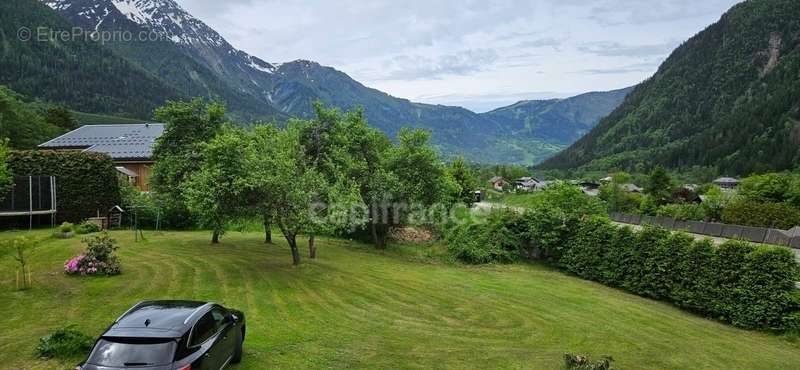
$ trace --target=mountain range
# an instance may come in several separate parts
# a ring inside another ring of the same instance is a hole
[[[637,86],[623,103],[586,135],[569,148],[539,166],[544,169],[625,170],[646,170],[656,165],[682,170],[695,169],[716,173],[732,175],[800,168],[800,20],[800,3],[796,0],[749,0],[735,6],[722,16],[720,20],[682,44],[665,61],[654,76]]]
[[[578,139],[621,103],[630,89],[589,93],[566,99],[521,102],[489,112],[479,114],[460,107],[416,103],[367,87],[340,71],[308,60],[300,60],[284,63],[270,63],[235,48],[216,31],[187,12],[172,0],[16,0],[0,4],[1,27],[5,57],[0,57],[0,82],[23,94],[67,105],[74,109],[94,113],[108,113],[139,118],[149,118],[154,108],[170,99],[185,99],[196,96],[220,99],[226,103],[233,119],[241,122],[264,121],[284,121],[291,117],[308,118],[313,114],[312,101],[321,100],[324,104],[346,110],[363,107],[368,122],[393,137],[404,127],[421,128],[432,131],[434,145],[446,156],[461,155],[475,162],[533,164],[547,158]],[[79,39],[26,42],[14,37],[20,27],[35,26],[67,31],[76,26],[88,33],[96,31],[114,35],[135,35],[126,39],[118,37],[101,42]],[[148,38],[141,40],[134,36],[145,34]]]

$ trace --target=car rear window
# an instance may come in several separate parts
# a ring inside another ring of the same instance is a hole
[[[94,348],[87,362],[92,365],[112,367],[122,367],[153,366],[169,364],[173,361],[177,344],[174,340],[136,340],[114,339],[101,339]]]

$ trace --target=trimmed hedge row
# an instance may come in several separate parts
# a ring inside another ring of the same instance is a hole
[[[716,247],[709,241],[697,241],[685,234],[671,232],[659,227],[648,227],[638,232],[615,226],[605,219],[595,218],[581,222],[574,236],[565,241],[568,249],[558,264],[579,276],[650,298],[669,301],[683,308],[745,328],[781,330],[800,330],[797,319],[800,312],[800,302],[794,285],[800,274],[793,252],[785,248],[760,246],[734,240]]]
[[[77,151],[12,151],[9,157],[9,166],[15,176],[56,176],[57,192],[58,222],[67,221],[76,223],[84,219],[97,216],[98,211],[104,216],[110,208],[120,203],[120,194],[118,181],[113,162],[107,155],[95,153],[85,153]]]
[[[745,242],[733,241],[715,247],[709,240],[698,241],[685,234],[649,226],[637,232],[628,227],[617,227],[604,216],[580,216],[558,209],[545,207],[528,210],[524,214],[502,211],[488,217],[488,222],[453,227],[446,235],[449,248],[457,258],[468,263],[506,262],[513,259],[534,258],[544,259],[583,278],[595,281],[649,298],[668,301],[688,310],[744,328],[800,332],[800,290],[795,288],[795,281],[800,280],[800,269],[792,252],[785,248],[753,245]]]

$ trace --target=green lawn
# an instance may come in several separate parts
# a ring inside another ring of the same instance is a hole
[[[614,356],[618,368],[633,369],[667,368],[784,369],[800,366],[800,344],[783,337],[740,330],[681,311],[669,305],[639,297],[575,278],[541,265],[469,267],[435,261],[429,247],[394,247],[387,252],[376,252],[366,246],[340,241],[321,240],[318,260],[292,268],[286,244],[264,245],[259,234],[228,233],[220,246],[210,246],[207,232],[148,234],[149,241],[135,244],[129,231],[112,233],[120,242],[124,274],[108,278],[70,278],[61,273],[64,261],[83,249],[79,239],[49,240],[30,253],[33,269],[34,289],[22,292],[14,291],[14,262],[7,253],[0,257],[0,369],[62,369],[74,364],[37,361],[33,352],[38,338],[63,325],[72,324],[95,336],[127,308],[142,299],[187,299],[212,300],[247,312],[248,332],[243,363],[232,369],[297,368],[559,368],[563,351]],[[21,233],[0,233],[1,241]]]

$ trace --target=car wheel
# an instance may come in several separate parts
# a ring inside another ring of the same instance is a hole
[[[240,363],[242,359],[243,345],[243,338],[240,336],[237,343],[231,362],[234,363]]]

